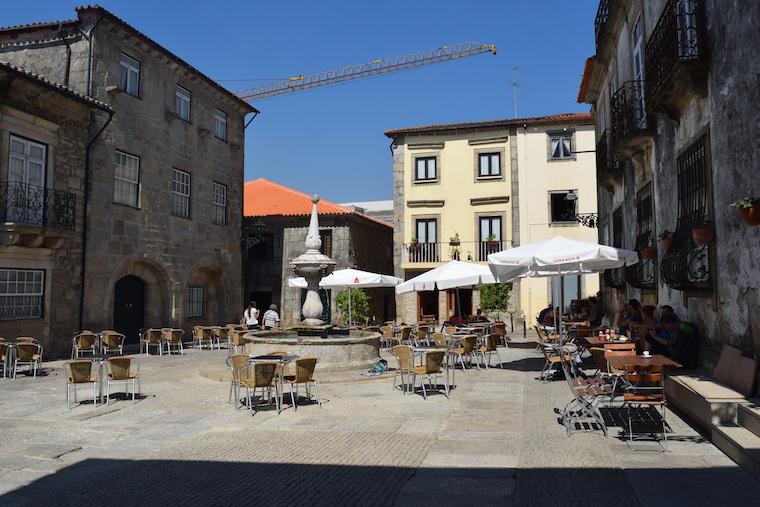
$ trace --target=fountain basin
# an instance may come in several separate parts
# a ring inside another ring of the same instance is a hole
[[[323,371],[339,371],[369,369],[379,360],[380,333],[352,330],[345,334],[335,330],[325,337],[317,336],[299,336],[295,329],[250,332],[245,335],[247,342],[245,348],[247,355],[262,355],[277,351],[284,351],[296,354],[301,357],[314,356],[320,358],[315,369]]]

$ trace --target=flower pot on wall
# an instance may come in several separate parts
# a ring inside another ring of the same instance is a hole
[[[713,242],[714,236],[714,230],[710,227],[694,227],[692,230],[692,237],[695,243],[699,245],[707,245]]]
[[[652,247],[643,247],[645,248],[641,248],[639,252],[642,258],[646,260],[650,260],[656,257],[657,252],[656,248]]]
[[[667,253],[669,250],[672,242],[672,238],[664,238],[660,241],[662,241],[663,249],[664,253]]]
[[[752,226],[756,226],[760,225],[760,202],[749,207],[739,208],[740,214],[743,221],[747,224]]]

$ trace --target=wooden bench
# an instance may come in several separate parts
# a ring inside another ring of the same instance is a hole
[[[737,423],[738,406],[748,403],[747,398],[754,394],[758,362],[750,358],[744,357],[741,351],[731,346],[724,346],[712,378],[690,374],[680,374],[667,376],[665,383],[665,391],[668,402],[683,412],[704,431],[709,434],[715,426]]]

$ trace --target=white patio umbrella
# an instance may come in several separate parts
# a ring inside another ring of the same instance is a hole
[[[492,284],[496,282],[488,266],[463,261],[453,260],[447,263],[408,280],[396,286],[396,293],[401,294],[416,291],[428,291],[436,289],[443,290],[485,284]],[[457,303],[460,297],[457,293]],[[457,309],[461,315],[461,308]]]
[[[508,282],[521,277],[538,277],[559,276],[564,282],[564,275],[588,274],[635,264],[639,261],[637,252],[608,246],[572,240],[561,236],[556,236],[551,239],[503,251],[488,255],[488,266],[498,282]],[[564,291],[560,290],[560,308],[564,310]],[[559,329],[561,337],[561,319]]]
[[[403,280],[394,276],[369,272],[349,268],[335,271],[321,280],[319,286],[323,288],[333,288],[337,289],[356,288],[372,288],[391,287],[399,285]],[[306,280],[302,277],[288,279],[288,286],[298,288],[307,288]],[[351,294],[349,291],[349,325],[351,322],[352,317],[351,300]]]

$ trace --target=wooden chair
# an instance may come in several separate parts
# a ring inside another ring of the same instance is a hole
[[[539,377],[542,382],[546,382],[548,374],[553,370],[558,371],[556,368],[560,364],[561,358],[551,343],[540,341],[538,345],[544,356],[545,360],[545,364]]]
[[[624,373],[626,388],[623,398],[623,406],[627,408],[628,426],[628,445],[633,444],[633,434],[631,410],[634,406],[640,410],[642,406],[651,408],[660,407],[662,413],[661,418],[663,442],[661,446],[663,451],[667,451],[666,406],[666,400],[664,395],[662,366],[649,365],[647,366],[626,366]],[[646,417],[647,420],[652,421],[652,417]]]
[[[64,368],[66,375],[66,397],[67,409],[71,410],[70,398],[72,389],[74,394],[74,400],[76,403],[76,387],[88,384],[92,386],[93,404],[97,405],[99,378],[97,372],[93,372],[94,363],[90,360],[73,360],[64,364]]]
[[[252,416],[256,411],[252,403],[255,398],[257,388],[262,390],[261,396],[264,400],[265,392],[269,403],[271,406],[271,390],[276,373],[279,366],[278,362],[258,362],[249,364],[238,371],[238,379],[240,386],[246,389],[246,395],[247,407],[252,410]],[[277,387],[275,383],[275,399],[276,409],[279,414],[280,411],[280,399],[277,392]],[[253,390],[253,398],[250,391]]]
[[[610,357],[632,355],[636,355],[635,343],[631,342],[629,343],[607,343],[604,345],[605,353],[605,360]],[[610,367],[608,362],[607,367],[607,373],[614,378],[613,385],[613,394],[617,386],[618,380],[624,380],[625,371]]]
[[[71,358],[77,358],[81,355],[87,352],[93,355],[97,352],[97,335],[88,331],[84,331],[74,336],[72,346]]]
[[[477,342],[477,337],[474,335],[468,335],[460,338],[457,340],[461,347],[452,348],[449,352],[455,356],[454,363],[458,359],[463,369],[467,369],[464,362],[464,357],[468,356],[468,362],[471,364],[474,357],[477,368],[480,369],[480,367],[475,350]]]
[[[15,352],[13,370],[13,378],[16,378],[18,367],[20,365],[27,365],[33,373],[33,376],[36,378],[37,371],[41,366],[42,361],[43,347],[37,343],[27,342],[20,342],[15,345]]]
[[[129,357],[109,357],[106,362],[107,371],[106,386],[106,404],[110,404],[110,385],[113,383],[125,383],[125,396],[129,396],[129,384],[132,383],[132,402],[136,403],[136,393],[141,391],[139,380],[139,362]]]
[[[159,355],[163,355],[162,336],[162,331],[158,329],[149,328],[142,331],[140,337],[140,352],[141,354],[144,346],[146,356],[149,355],[149,347],[154,346],[158,349]]]
[[[410,370],[413,365],[412,350],[409,345],[397,345],[393,347],[393,352],[398,361],[398,366],[395,371],[393,385],[394,391],[397,385],[397,379],[400,375],[403,394],[406,394],[406,387],[405,374],[409,374]]]
[[[423,377],[427,378],[429,387],[433,390],[433,386],[432,379],[438,377],[443,377],[443,372],[442,365],[446,351],[430,351],[425,354],[425,359],[422,366],[414,367],[409,368],[412,376],[412,389],[414,389],[417,377],[419,377],[424,399],[427,399],[427,392],[423,381]],[[444,389],[447,397],[449,393],[448,381],[444,379]]]
[[[313,375],[318,358],[314,357],[306,357],[295,360],[295,375],[283,375],[284,382],[290,386],[291,400],[295,410],[297,410],[298,390],[298,385],[304,385],[306,389],[307,398],[311,399],[309,386],[313,385],[316,393],[317,403],[321,409],[321,400],[319,395],[318,384]]]
[[[118,353],[119,355],[123,354],[123,347],[125,339],[125,335],[124,335],[115,331],[101,331],[101,353],[106,354],[113,352]]]

